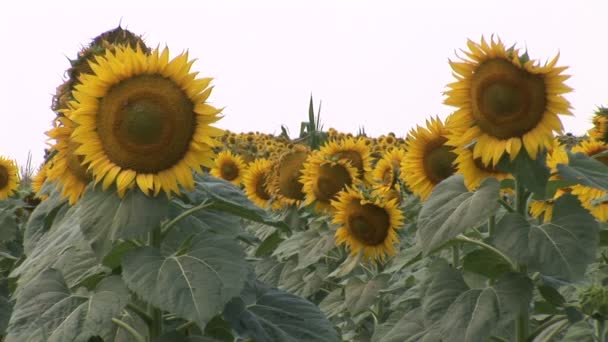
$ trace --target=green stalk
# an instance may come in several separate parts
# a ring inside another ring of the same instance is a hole
[[[527,341],[529,333],[529,310],[528,306],[521,308],[516,321],[516,334],[518,342],[523,342]],[[516,192],[515,196],[515,201],[516,211],[523,217],[527,217],[527,190],[516,177],[515,184],[515,188]],[[527,265],[518,265],[517,270],[525,276],[527,276]]]
[[[152,321],[149,326],[150,340],[153,341],[162,335],[163,323],[162,311],[154,306],[148,303],[148,311]],[[161,249],[160,248],[162,241],[162,228],[159,224],[150,234],[150,246]]]
[[[158,231],[160,232],[159,237],[160,238],[158,247],[160,247],[160,241],[162,241],[162,238],[166,236],[170,230],[174,228],[175,225],[185,218],[197,212],[205,209],[211,206],[213,204],[205,201],[200,204],[196,206],[184,211],[173,219],[162,226],[164,227]]]
[[[596,318],[595,322],[595,326],[596,334],[598,337],[598,341],[601,342],[606,342],[605,333],[605,320],[602,319],[598,320]]]
[[[131,326],[125,322],[116,318],[111,318],[112,322],[118,326],[126,331],[133,336],[136,342],[146,342],[145,338],[140,334]]]

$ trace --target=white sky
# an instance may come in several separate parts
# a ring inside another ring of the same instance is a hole
[[[28,151],[32,151],[35,164],[42,161],[45,136],[54,115],[49,108],[55,89],[63,80],[63,73],[70,66],[66,57],[72,57],[95,36],[117,26],[122,19],[122,26],[143,35],[149,46],[167,45],[174,56],[186,48],[197,61],[192,68],[204,76],[214,77],[215,90],[210,99],[214,105],[227,108],[218,126],[239,132],[254,131],[279,134],[281,123],[289,128],[292,136],[297,135],[301,121],[306,120],[309,97],[312,92],[316,103],[322,99],[322,123],[326,127],[354,133],[363,125],[367,133],[375,136],[393,131],[400,137],[432,115],[447,116],[453,109],[442,104],[445,85],[453,80],[447,60],[455,57],[454,51],[466,47],[466,38],[478,41],[481,35],[497,34],[508,45],[527,47],[532,58],[546,60],[561,52],[560,65],[568,65],[572,78],[566,83],[576,90],[567,96],[574,108],[575,117],[562,119],[567,130],[580,135],[590,127],[591,114],[598,105],[608,105],[608,49],[606,25],[607,1],[471,1],[250,1],[119,1],[9,1],[0,11],[0,154],[24,162]]]

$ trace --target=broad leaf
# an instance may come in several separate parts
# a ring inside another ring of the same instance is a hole
[[[492,252],[486,249],[478,249],[466,254],[463,260],[463,269],[466,271],[482,275],[488,278],[496,279],[506,272],[508,272],[511,268],[510,264]]]
[[[248,283],[242,294],[228,303],[224,311],[224,316],[238,334],[243,338],[248,338],[255,341],[276,342],[313,342],[322,341],[326,342],[339,341],[338,337],[333,325],[318,308],[318,307],[304,299],[277,289],[268,287],[257,281],[252,284]]]
[[[428,199],[423,203],[418,219],[418,228],[417,235],[425,255],[466,230],[482,223],[492,215],[498,207],[499,183],[495,178],[486,178],[475,192],[469,192],[465,186],[461,175],[454,175],[441,182],[434,190]]]
[[[506,213],[496,225],[494,234],[491,239],[491,243],[513,260],[517,262],[526,264],[529,259],[528,237],[530,232],[530,223],[521,215],[517,213]]]
[[[545,195],[546,191],[546,185],[550,174],[550,170],[546,165],[546,152],[539,153],[536,159],[531,159],[525,149],[521,149],[520,153],[516,157],[512,162],[509,158],[506,153],[497,165],[497,168],[507,173],[514,175],[516,179],[520,181],[522,185],[534,193]]]
[[[61,195],[57,190],[53,189],[53,190],[47,199],[41,202],[30,215],[24,231],[24,250],[25,254],[30,255],[31,251],[36,245],[41,236],[50,228],[54,221],[58,221],[62,219],[65,213],[68,209],[67,201],[61,199]]]
[[[127,254],[123,259],[123,277],[128,286],[143,299],[159,308],[176,314],[181,317],[196,322],[202,329],[209,320],[219,313],[227,302],[241,292],[247,275],[247,267],[242,249],[233,238],[208,232],[202,232],[193,237],[190,249],[177,254],[163,255],[159,249],[151,247],[141,247]]]
[[[138,315],[125,307],[119,315],[115,316],[118,319],[132,327],[135,331],[145,338],[149,338],[149,327],[147,323]],[[111,338],[108,340],[115,342],[133,342],[134,338],[132,334],[123,328],[117,325],[114,325]]]
[[[99,336],[106,340],[110,339],[113,328],[112,317],[119,315],[128,302],[130,296],[126,287],[118,276],[113,276],[106,278],[100,282],[94,292],[86,294],[80,293],[76,294],[71,292],[64,281],[60,272],[53,269],[49,269],[43,272],[17,295],[13,314],[9,324],[7,341],[18,341],[22,340],[33,341],[86,341],[93,336]]]
[[[404,314],[400,318],[395,315],[392,315],[387,322],[380,325],[376,328],[372,337],[372,342],[400,342],[405,341],[414,336],[422,337],[420,335],[427,331],[422,318],[421,308],[417,308]]]
[[[1,336],[5,335],[12,312],[12,304],[10,303],[8,298],[2,295],[0,295],[0,336]]]
[[[455,299],[463,292],[469,289],[459,271],[451,267],[444,262],[440,262],[432,266],[432,277],[426,281],[424,287],[425,291],[422,300],[422,315],[426,326],[429,326],[441,319]]]
[[[337,288],[331,292],[319,303],[319,307],[322,312],[326,314],[330,318],[336,315],[341,313],[344,307],[344,297],[342,288]]]
[[[365,282],[358,278],[350,278],[345,288],[345,303],[348,310],[353,316],[368,309],[376,302],[379,291],[385,288],[391,276],[388,274],[380,274],[375,277]]]
[[[18,226],[15,216],[14,211],[6,208],[0,208],[0,242],[5,241],[9,241],[15,239],[17,234]]]
[[[594,337],[594,329],[587,321],[582,321],[575,324],[571,325],[568,329],[566,333],[560,341],[565,342],[595,342],[596,340]],[[605,340],[606,336],[604,336],[601,340]]]
[[[281,235],[280,231],[277,230],[265,239],[258,247],[255,252],[255,257],[261,257],[269,255],[273,252],[276,248],[284,239]]]
[[[309,240],[306,244],[299,246],[298,263],[296,269],[303,269],[315,263],[320,259],[326,256],[329,251],[335,248],[335,241],[333,232],[329,231],[321,231],[317,238]]]
[[[100,261],[109,253],[113,246],[113,242],[119,240],[140,237],[156,228],[167,215],[169,203],[166,196],[149,197],[136,189],[130,190],[123,199],[119,198],[114,187],[104,191],[89,185],[88,190],[75,206],[82,208],[79,215],[82,232],[91,245]]]
[[[537,226],[532,226],[529,237],[529,243],[530,267],[541,272],[542,274],[570,281],[581,280],[584,276],[587,265],[594,261],[598,242],[598,223],[590,213],[582,207],[579,201],[573,195],[565,195],[557,199],[554,205],[552,222]]]
[[[608,167],[601,162],[580,152],[573,154],[568,152],[569,164],[558,164],[557,167],[559,173],[562,178],[571,182],[606,191],[608,191],[608,177],[605,176],[608,174]]]

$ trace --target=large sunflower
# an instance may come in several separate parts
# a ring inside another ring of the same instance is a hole
[[[336,160],[344,159],[350,162],[357,170],[358,178],[365,181],[371,181],[371,164],[370,149],[365,140],[361,139],[345,138],[347,139],[336,141],[330,141],[320,148],[319,152],[323,155],[327,156]]]
[[[262,208],[276,208],[280,207],[280,203],[277,201],[271,201],[272,197],[268,189],[268,181],[273,165],[271,161],[267,159],[257,159],[250,163],[248,168],[245,172],[243,178],[244,191],[250,200]]]
[[[395,245],[398,240],[396,230],[402,228],[403,215],[399,208],[396,200],[367,200],[362,193],[350,188],[339,193],[336,200],[332,200],[331,204],[335,208],[333,222],[341,227],[335,233],[337,245],[345,244],[350,250],[351,255],[355,255],[362,251],[365,258],[370,259],[382,260],[388,255],[392,257],[395,253]]]
[[[66,113],[77,125],[71,138],[80,145],[76,152],[84,157],[83,164],[88,164],[96,182],[103,181],[103,190],[115,182],[120,196],[136,184],[146,195],[157,195],[162,190],[168,194],[180,192],[179,185],[189,190],[194,187],[192,171],[202,172],[201,165],[211,168],[213,155],[212,147],[218,144],[213,137],[222,136],[223,131],[209,125],[219,119],[221,110],[206,103],[212,89],[209,85],[211,78],[196,78],[197,73],[189,71],[194,61],[188,61],[188,53],[183,53],[170,61],[167,47],[162,52],[155,50],[148,54],[137,48],[121,46],[90,63],[93,73],[80,76],[81,84],[76,86],[73,95],[76,100],[70,103],[74,108]]]
[[[209,173],[214,176],[228,181],[237,186],[240,186],[246,168],[246,164],[240,156],[236,155],[229,151],[221,151],[217,156],[215,160],[215,164]]]
[[[0,155],[0,200],[4,200],[13,195],[18,188],[19,184],[19,172],[17,167],[14,161],[5,158]]]
[[[572,187],[572,193],[578,197],[584,207],[590,211],[593,216],[602,222],[608,222],[608,201],[604,201],[608,192],[602,190],[581,185],[576,185]],[[598,140],[592,139],[584,141],[579,145],[572,148],[572,152],[581,152],[591,157],[595,157],[598,161],[608,165],[608,156],[601,153],[608,151],[608,144]]]
[[[448,135],[451,133],[438,118],[432,118],[426,121],[426,128],[419,126],[410,132],[407,141],[406,153],[401,165],[401,177],[411,191],[416,194],[423,200],[429,196],[435,186],[443,180],[454,174],[455,170],[453,163],[456,157],[452,147],[446,144]]]
[[[315,202],[317,211],[328,211],[332,208],[330,201],[334,199],[337,194],[346,187],[360,182],[357,176],[357,170],[350,162],[345,159],[332,159],[318,152],[310,155],[304,165],[300,181],[303,185],[302,191],[306,194],[305,204],[309,205]]]
[[[82,195],[87,185],[92,179],[91,175],[81,163],[83,158],[75,153],[79,145],[70,138],[75,128],[75,124],[71,120],[64,116],[60,116],[55,121],[55,127],[45,134],[56,141],[52,146],[52,150],[56,153],[47,164],[47,176],[49,181],[57,181],[57,188],[61,189],[61,196],[68,199],[70,205],[74,205]]]
[[[491,39],[489,45],[483,37],[480,44],[468,41],[469,51],[464,51],[468,58],[464,58],[459,62],[449,62],[458,81],[448,85],[446,104],[458,107],[450,126],[460,131],[459,147],[475,142],[473,152],[474,158],[480,158],[485,165],[496,164],[504,153],[509,154],[512,161],[517,155],[523,146],[531,158],[535,159],[539,151],[552,145],[553,132],[560,132],[564,129],[557,114],[571,114],[569,102],[561,95],[572,90],[562,83],[570,77],[561,74],[567,67],[556,67],[558,56],[545,65],[527,59],[527,54],[520,55],[518,49],[508,48],[499,40]]]
[[[286,151],[274,162],[268,185],[271,195],[275,197],[282,203],[286,205],[299,205],[305,198],[305,193],[302,191],[303,185],[299,180],[302,175],[303,166],[310,152],[309,148],[299,144]]]

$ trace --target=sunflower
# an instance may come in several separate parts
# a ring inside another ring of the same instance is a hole
[[[454,174],[455,170],[453,163],[456,157],[452,147],[446,144],[448,135],[451,133],[438,118],[432,118],[426,121],[426,128],[419,126],[410,132],[407,141],[406,153],[401,165],[401,178],[411,191],[416,194],[423,200],[427,198],[435,186],[443,180]]]
[[[209,125],[220,119],[220,110],[206,103],[212,89],[209,85],[211,78],[196,78],[197,73],[189,71],[194,61],[188,61],[188,54],[184,53],[169,61],[169,51],[166,47],[161,53],[158,49],[148,54],[138,47],[120,46],[113,51],[108,50],[103,57],[97,57],[89,64],[94,73],[82,75],[73,95],[76,100],[70,103],[73,108],[65,114],[77,124],[71,138],[80,145],[76,152],[84,157],[83,164],[88,165],[96,183],[103,181],[102,189],[106,189],[115,182],[121,198],[126,190],[136,185],[147,195],[158,195],[162,190],[169,196],[172,192],[180,194],[179,185],[191,191],[194,186],[192,171],[202,172],[201,165],[211,168],[214,154],[212,147],[218,145],[214,138],[222,135],[223,131]]]
[[[366,199],[362,193],[351,188],[338,193],[337,199],[331,201],[334,210],[334,217],[332,222],[340,226],[335,235],[337,245],[345,244],[350,250],[351,255],[355,255],[362,251],[365,258],[383,261],[387,254],[392,257],[395,253],[395,245],[398,240],[396,230],[402,228],[403,215],[399,208],[396,200],[383,201],[378,199],[374,200]]]
[[[74,132],[75,126],[74,122],[65,116],[61,116],[55,119],[54,127],[46,133],[47,137],[56,140],[51,149],[56,153],[47,164],[47,176],[49,181],[57,181],[57,186],[61,191],[62,197],[68,199],[70,205],[74,205],[83,194],[87,185],[92,179],[91,175],[82,164],[82,157],[76,154],[75,152],[79,145],[71,139],[71,134]]]
[[[214,167],[210,171],[209,173],[214,176],[228,181],[237,186],[240,186],[246,166],[245,162],[243,160],[240,156],[236,155],[231,152],[226,150],[219,153],[216,158]]]
[[[290,149],[282,153],[274,163],[270,178],[268,185],[271,195],[275,197],[282,203],[286,205],[298,204],[305,199],[305,194],[303,191],[303,185],[299,180],[302,175],[303,166],[310,152],[309,148],[303,145],[297,144]]]
[[[19,184],[19,174],[18,169],[14,161],[5,158],[0,155],[0,200],[5,200],[9,197],[13,195],[18,188]]]
[[[257,205],[263,208],[271,208],[276,209],[281,206],[279,202],[271,202],[272,197],[267,186],[270,175],[272,171],[272,162],[267,159],[255,159],[249,166],[243,176],[244,191],[248,198]]]
[[[608,142],[608,108],[603,107],[599,107],[596,111],[592,120],[594,127],[587,132],[592,139],[599,140],[604,142]]]
[[[305,204],[309,205],[316,202],[316,210],[323,212],[332,210],[330,201],[334,199],[338,193],[346,187],[360,182],[357,177],[357,169],[351,165],[351,163],[345,159],[332,159],[318,152],[310,155],[304,164],[300,181],[303,185],[302,191],[306,194]]]
[[[510,174],[502,172],[490,165],[484,165],[479,158],[473,158],[473,152],[468,148],[458,148],[453,151],[457,154],[455,161],[456,169],[456,173],[463,174],[465,186],[471,191],[477,188],[483,179],[490,177],[494,177],[498,180],[501,180],[513,177]]]
[[[362,180],[367,181],[371,180],[370,171],[371,173],[371,164],[370,149],[364,139],[345,138],[344,140],[334,141],[330,141],[320,148],[319,152],[324,155],[337,160],[344,159],[350,162],[357,170],[357,177]]]
[[[595,218],[602,222],[608,222],[608,201],[604,201],[608,192],[602,190],[580,185],[576,185],[572,187],[572,193],[578,197],[584,207],[590,211]],[[608,145],[601,141],[592,139],[584,141],[579,145],[573,148],[571,152],[581,152],[607,165],[608,165],[608,155],[602,153],[608,151]]]
[[[376,164],[372,174],[372,178],[375,184],[376,183],[389,188],[395,183],[400,173],[401,164],[405,158],[405,151],[400,148],[395,148],[386,152]]]
[[[40,167],[32,179],[31,185],[32,191],[35,197],[44,200],[49,196],[46,194],[41,194],[41,190],[44,184],[48,177],[48,166],[51,163],[45,163]]]
[[[558,114],[570,114],[570,103],[561,95],[572,90],[562,83],[570,77],[561,74],[567,67],[555,67],[559,55],[544,66],[527,59],[527,54],[520,55],[518,49],[508,48],[499,40],[491,39],[489,45],[482,36],[481,45],[468,40],[469,51],[464,51],[469,59],[462,58],[460,62],[449,61],[457,81],[448,85],[447,97],[445,104],[458,107],[450,126],[460,131],[459,147],[475,142],[473,152],[474,158],[480,158],[485,165],[496,164],[504,153],[508,153],[512,161],[517,156],[523,146],[531,158],[535,159],[540,150],[550,147],[554,132],[562,132],[563,128]]]

